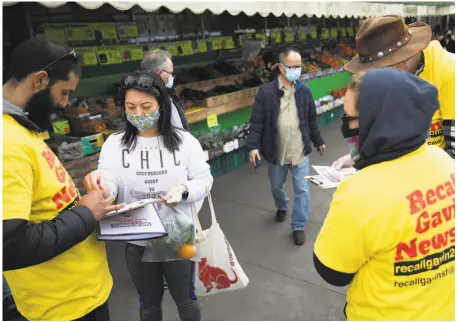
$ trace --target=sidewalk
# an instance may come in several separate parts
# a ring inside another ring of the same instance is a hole
[[[201,300],[202,316],[203,320],[344,320],[345,288],[332,287],[320,278],[313,266],[312,257],[314,242],[325,218],[334,190],[324,191],[311,185],[311,195],[309,223],[306,229],[306,244],[300,247],[293,244],[290,225],[290,209],[287,222],[279,223],[275,221],[275,207],[271,196],[266,164],[262,163],[257,171],[248,165],[215,179],[212,192],[217,218],[250,280],[250,284],[246,289],[212,296]],[[115,284],[110,300],[111,320],[139,320],[139,300],[125,263],[125,243],[107,243],[109,263]],[[311,157],[311,164],[324,165],[331,165],[334,160],[348,151],[340,130],[340,123],[338,121],[321,129],[327,148],[324,157],[314,151]],[[175,305],[168,292],[165,292],[163,304],[164,320],[179,320]],[[204,229],[209,226],[210,217],[206,202],[199,215]],[[286,187],[289,197],[293,201],[293,189],[290,175]]]

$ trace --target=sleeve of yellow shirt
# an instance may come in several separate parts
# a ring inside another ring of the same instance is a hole
[[[440,107],[441,117],[445,120],[455,120],[455,84],[454,73],[452,73],[452,77],[448,77],[445,83],[441,86],[439,95],[440,97]]]
[[[343,196],[344,194],[337,191],[334,196],[329,212],[322,228],[317,238],[314,248],[314,252],[322,264],[335,271],[351,274],[356,273],[368,258],[365,241],[365,237],[359,223],[354,216],[358,215],[353,210],[348,208],[348,200],[344,200]],[[347,193],[345,197],[349,197]]]
[[[20,151],[20,147],[16,144],[12,146],[4,143],[3,158],[3,220],[20,219],[29,220],[31,209],[31,205],[33,189],[33,172],[31,164],[27,159],[27,155],[20,155],[25,153]]]

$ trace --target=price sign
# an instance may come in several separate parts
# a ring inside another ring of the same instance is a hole
[[[198,40],[197,42],[197,46],[198,52],[206,52],[208,51],[207,46],[206,40]]]
[[[45,141],[46,140],[50,139],[50,136],[48,131],[44,131],[46,132],[40,132],[39,131],[38,136]]]
[[[102,39],[109,39],[114,40],[112,39],[117,39],[117,34],[116,25],[113,23],[100,23],[99,26],[100,31],[102,34]]]
[[[345,38],[347,37],[347,32],[346,28],[340,28],[340,32],[342,37]]]
[[[172,44],[167,44],[167,48],[166,46],[168,52],[169,52],[171,56],[178,56],[179,54],[178,47],[174,43]]]
[[[123,58],[122,58],[124,50],[124,47],[105,46],[107,47],[98,47],[97,49],[97,53],[98,59],[101,65],[121,64],[123,62]]]
[[[218,118],[217,114],[207,115],[207,124],[209,128],[215,127],[219,125],[218,122]]]
[[[255,39],[255,34],[249,33],[250,34],[245,34],[246,39],[251,40]]]
[[[338,36],[338,32],[337,28],[331,28],[330,32],[331,38],[337,38]]]
[[[185,41],[177,42],[175,45],[178,52],[177,56],[182,56],[191,55],[193,54],[192,41],[188,40],[190,41]]]
[[[96,48],[84,47],[80,47],[82,48],[75,48],[75,51],[79,57],[81,64],[88,66],[97,65],[98,65],[97,55],[97,51]]]
[[[220,50],[224,48],[224,43],[223,38],[212,38],[211,40],[212,50]]]
[[[273,43],[280,43],[282,42],[281,37],[281,33],[279,32],[272,32],[271,34],[271,38]]]
[[[321,38],[324,39],[328,39],[329,37],[329,32],[328,28],[322,28],[321,33]]]
[[[67,41],[67,37],[65,33],[65,30],[63,26],[53,25],[44,25],[44,32],[45,36],[58,40],[65,42]]]
[[[309,29],[309,33],[312,39],[316,39],[317,37],[317,31],[316,27],[310,27]]]
[[[264,45],[267,45],[268,44],[268,40],[265,34],[263,33],[258,33],[256,34],[255,35],[255,39],[260,40],[264,40]]]
[[[138,30],[136,24],[131,24],[127,25],[127,34],[129,38],[134,38],[138,37]]]
[[[292,31],[286,31],[285,34],[285,42],[288,43],[293,43],[295,40],[294,35]]]
[[[352,27],[347,27],[347,34],[349,37],[353,37],[354,35],[354,31],[353,31]]]
[[[307,39],[306,34],[303,30],[299,30],[297,31],[299,40],[305,40]]]
[[[95,40],[95,33],[93,27],[90,25],[85,25],[83,26],[75,26],[67,27],[65,28],[65,32],[69,41],[82,41]]]
[[[130,49],[131,60],[134,61],[143,60],[144,58],[144,51],[142,46],[132,46],[127,49]]]

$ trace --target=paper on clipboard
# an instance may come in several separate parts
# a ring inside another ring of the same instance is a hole
[[[144,199],[127,205],[121,209],[107,213],[103,218],[107,218],[116,215],[132,211],[133,210],[144,207],[149,204],[154,203],[161,202],[161,199]]]
[[[162,235],[166,235],[166,232],[158,213],[152,203],[149,203],[142,207],[112,216],[108,218],[104,218],[99,221],[100,235],[105,236],[113,235],[117,236],[128,235],[155,234]]]
[[[307,176],[304,178],[316,185],[322,189],[329,189],[336,188],[345,180],[357,172],[356,168],[347,168],[339,170],[336,170],[331,167],[325,166],[315,166],[311,166],[315,169],[318,175],[311,176]]]

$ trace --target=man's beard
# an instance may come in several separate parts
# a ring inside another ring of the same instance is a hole
[[[50,91],[50,87],[33,95],[29,102],[26,105],[24,111],[28,113],[28,119],[38,126],[38,127],[44,131],[48,130],[51,125],[51,114],[55,113],[58,107],[53,101]]]

